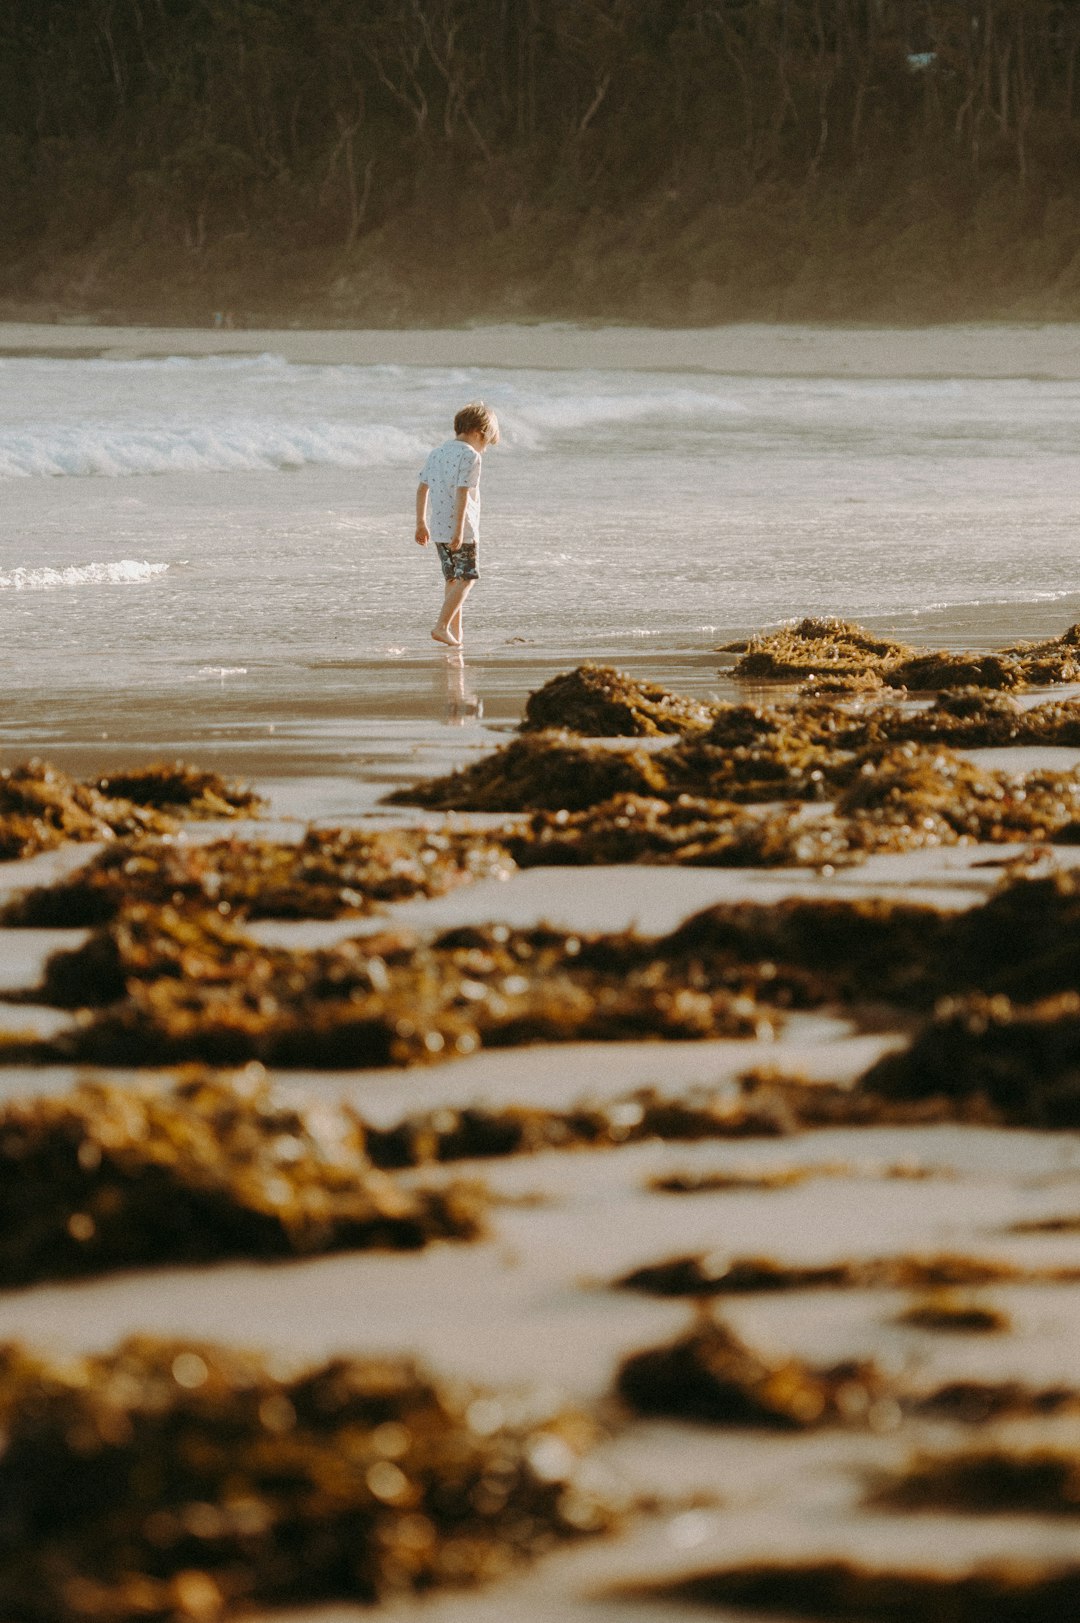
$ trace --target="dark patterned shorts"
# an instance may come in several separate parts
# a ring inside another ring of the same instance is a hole
[[[437,550],[445,581],[462,580],[477,581],[479,577],[477,558],[477,543],[465,541],[456,552],[452,552],[448,544],[436,543]]]

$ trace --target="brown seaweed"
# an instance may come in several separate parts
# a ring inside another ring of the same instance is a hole
[[[1080,820],[1080,773],[1051,771],[1019,773],[980,767],[945,747],[928,748],[928,739],[904,741],[905,727],[889,728],[883,719],[827,728],[817,708],[806,717],[795,711],[722,711],[710,731],[652,753],[587,744],[565,733],[528,734],[457,772],[393,792],[390,801],[445,809],[537,813],[530,828],[511,839],[517,862],[676,861],[706,865],[854,862],[873,850],[897,851],[970,839],[997,841],[1067,837]],[[798,803],[836,799],[835,815],[805,820]],[[739,811],[765,802],[766,810]]]
[[[699,1311],[690,1329],[672,1341],[630,1354],[620,1366],[615,1380],[618,1394],[634,1412],[725,1426],[751,1426],[791,1430],[839,1424],[891,1431],[905,1416],[977,1426],[991,1419],[1044,1417],[1080,1411],[1080,1390],[1064,1387],[1035,1389],[1019,1383],[952,1382],[926,1391],[917,1388],[869,1363],[850,1362],[819,1368],[789,1356],[761,1353],[740,1340],[727,1325]]]
[[[704,1297],[826,1289],[862,1290],[877,1289],[944,1289],[1002,1283],[1075,1283],[1080,1280],[1080,1267],[1028,1269],[1008,1262],[947,1253],[927,1256],[905,1255],[854,1261],[847,1259],[821,1264],[786,1264],[767,1256],[733,1257],[723,1252],[686,1254],[643,1265],[614,1280],[614,1286],[662,1297]]]
[[[799,1563],[762,1563],[722,1568],[672,1580],[624,1586],[615,1593],[622,1599],[665,1602],[820,1619],[850,1619],[854,1623],[1060,1623],[1080,1612],[1080,1567],[1001,1563],[969,1572],[870,1569],[843,1561],[811,1561]]]
[[[257,1059],[276,1064],[344,1068],[429,1062],[492,1047],[549,1041],[738,1036],[774,1029],[774,1008],[817,1003],[822,992],[812,976],[798,970],[792,975],[703,955],[689,939],[669,957],[665,945],[632,934],[587,937],[545,929],[461,928],[423,944],[402,933],[371,936],[315,952],[260,947],[219,914],[133,906],[92,934],[84,946],[49,959],[42,996],[59,1006],[101,1010],[42,1047],[42,1057],[53,1054],[108,1063],[169,1063],[196,1059],[227,1065]]]
[[[1047,1448],[1020,1454],[999,1448],[983,1448],[951,1453],[919,1455],[898,1473],[879,1481],[869,1496],[870,1504],[911,1511],[940,1510],[970,1514],[1030,1514],[1074,1517],[1080,1514],[1080,1457],[1076,1452]]]
[[[92,933],[84,946],[51,957],[40,996],[58,1006],[101,1010],[42,1046],[40,1055],[115,1063],[164,1063],[194,1059],[227,1065],[254,1059],[289,1065],[361,1066],[417,1063],[496,1046],[542,1041],[744,1036],[776,1027],[777,1011],[870,1000],[921,1010],[942,996],[1025,995],[1028,985],[1073,986],[1080,977],[1080,876],[1056,874],[1044,879],[1013,878],[981,906],[959,915],[901,902],[791,899],[775,904],[722,904],[692,917],[667,936],[586,935],[495,926],[450,930],[429,943],[393,931],[316,951],[261,947],[217,911],[133,905]],[[953,1098],[951,1113],[966,1118],[1016,1108],[1015,1118],[1067,1124],[1061,1072],[1052,1108],[1035,1098],[1025,1119],[1023,1102],[941,1083],[892,1089],[895,1099]],[[887,1069],[871,1070],[864,1085],[841,1101],[822,1094],[822,1110],[840,1120],[881,1119]],[[1071,1053],[1073,1016],[1064,1004],[1045,1025],[1048,1052]]]
[[[735,677],[756,680],[799,681],[811,676],[852,677],[862,680],[875,673],[879,675],[916,654],[909,645],[874,635],[855,623],[833,618],[805,618],[797,623],[751,637],[734,668]]]
[[[892,1099],[933,1096],[982,1096],[1001,1120],[1016,1125],[1057,1128],[1080,1126],[1080,994],[1068,992],[1031,1004],[1016,1004],[1003,994],[943,1000],[926,1026],[906,1050],[884,1057],[861,1078],[860,1088]]]
[[[506,877],[513,865],[505,850],[485,837],[420,829],[353,830],[313,829],[298,843],[235,840],[201,844],[120,841],[112,845],[81,870],[51,885],[22,893],[0,913],[0,919],[7,926],[92,926],[110,920],[128,903],[197,905],[240,918],[329,919],[380,911],[380,905],[414,897],[440,895],[459,884],[479,878]]]
[[[1068,837],[1080,824],[1080,774],[1047,772],[1016,774],[983,769],[945,749],[931,754],[909,744],[882,755],[869,755],[839,791],[833,813],[811,812],[796,800],[763,809],[681,794],[670,800],[623,794],[582,811],[536,812],[525,830],[508,835],[506,845],[519,866],[639,863],[729,867],[808,866],[819,868],[855,864],[872,853],[905,851],[969,841],[1008,842]]]
[[[884,1377],[873,1363],[847,1363],[819,1371],[793,1358],[766,1358],[748,1347],[726,1326],[712,1321],[700,1324],[670,1344],[632,1354],[619,1367],[615,1385],[620,1396],[637,1414],[684,1418],[716,1424],[800,1430],[824,1424],[865,1423],[874,1406],[887,1402],[890,1417],[895,1409]]]
[[[807,819],[804,807],[796,803],[773,811],[752,810],[721,801],[703,800],[680,794],[673,802],[634,795],[622,795],[580,812],[536,812],[525,830],[507,835],[506,845],[519,867],[635,863],[731,867],[762,866],[838,866],[861,860],[862,852],[853,850],[846,826],[830,816]]]
[[[151,767],[91,784],[78,782],[47,763],[34,759],[0,771],[0,860],[22,859],[66,841],[112,840],[115,836],[170,833],[179,818],[250,816],[263,804],[248,788],[230,784],[214,773],[198,771],[183,765]]]
[[[281,1097],[255,1065],[234,1077],[191,1068],[170,1085],[82,1082],[65,1096],[12,1103],[0,1111],[0,1284],[11,1285],[135,1266],[204,1262],[234,1256],[265,1258],[352,1249],[413,1249],[442,1238],[471,1239],[480,1233],[486,1198],[481,1187],[458,1183],[433,1191],[401,1186],[382,1174],[407,1168],[562,1150],[610,1148],[653,1140],[696,1142],[776,1134],[784,1124],[754,1089],[704,1088],[669,1097],[650,1089],[569,1109],[452,1107],[411,1114],[390,1125],[373,1125],[347,1105]]]
[[[339,1601],[369,1602],[443,1585],[461,1586],[496,1579],[555,1544],[611,1528],[619,1511],[579,1479],[578,1459],[594,1438],[585,1417],[551,1407],[537,1415],[511,1397],[439,1383],[409,1359],[344,1357],[285,1377],[253,1353],[197,1342],[138,1337],[105,1354],[52,1366],[10,1347],[0,1353],[0,1412],[5,1413],[6,1445],[0,1461],[0,1614],[14,1623],[207,1623],[238,1610]]]
[[[424,781],[392,792],[384,798],[388,804],[417,805],[436,809],[505,812],[544,810],[579,810],[620,794],[662,794],[668,780],[655,755],[639,750],[616,749],[584,744],[574,735],[563,732],[544,732],[526,735],[449,775]]]
[[[894,1322],[904,1327],[949,1333],[974,1334],[997,1333],[1009,1329],[1011,1322],[1007,1314],[989,1305],[947,1292],[939,1291],[915,1301],[898,1315]]]
[[[520,731],[531,732],[564,728],[583,736],[650,736],[673,733],[685,734],[707,730],[712,720],[713,706],[673,693],[659,685],[638,680],[613,668],[587,663],[555,677],[528,697]]]
[[[369,1248],[418,1249],[437,1239],[474,1239],[482,1232],[485,1192],[474,1184],[452,1184],[436,1190],[405,1188],[374,1166],[366,1151],[363,1125],[347,1109],[283,1103],[259,1075],[242,1084],[194,1074],[166,1090],[84,1083],[63,1097],[13,1102],[0,1113],[0,1284],[7,1286],[128,1267],[214,1261],[229,1257],[267,1258]]]
[[[213,771],[193,767],[181,761],[170,763],[158,763],[109,775],[98,780],[94,787],[111,798],[131,801],[140,806],[160,808],[194,818],[222,818],[257,815],[265,809],[265,802],[246,785],[229,782]]]
[[[837,691],[843,683],[857,689],[880,684],[917,691],[972,686],[1000,689],[1074,681],[1080,678],[1080,625],[1074,626],[1058,637],[1038,643],[1017,644],[989,653],[919,651],[907,645],[877,636],[854,623],[839,619],[809,619],[749,638],[734,668],[735,677],[761,681],[804,682],[810,679],[828,679]]]

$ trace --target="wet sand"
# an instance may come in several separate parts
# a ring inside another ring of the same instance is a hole
[[[286,1263],[157,1270],[0,1293],[0,1342],[15,1337],[59,1353],[108,1347],[135,1331],[245,1342],[301,1363],[339,1353],[409,1350],[448,1376],[504,1387],[554,1386],[579,1403],[606,1405],[617,1362],[632,1350],[669,1339],[690,1323],[689,1306],[605,1288],[615,1274],[677,1252],[771,1255],[788,1264],[947,1251],[1038,1266],[1076,1261],[1070,1236],[1006,1236],[1008,1224],[1080,1209],[1080,1148],[1075,1135],[943,1126],[828,1130],[780,1140],[644,1145],[454,1165],[452,1175],[478,1174],[508,1203],[495,1208],[490,1239],[416,1254],[343,1255]],[[672,1602],[614,1602],[606,1586],[728,1562],[808,1554],[961,1572],[987,1558],[1072,1559],[1076,1533],[1062,1519],[924,1518],[860,1508],[864,1472],[899,1466],[914,1447],[967,1444],[972,1428],[897,1419],[874,1430],[786,1436],[647,1420],[617,1427],[598,1458],[628,1492],[660,1497],[661,1511],[635,1519],[626,1532],[553,1557],[487,1591],[391,1603],[389,1615],[438,1623],[551,1623],[677,1623],[688,1614]],[[344,1097],[386,1125],[410,1111],[477,1102],[563,1106],[655,1085],[668,1093],[721,1082],[759,1064],[835,1083],[849,1081],[900,1040],[897,1032],[860,1033],[845,1018],[797,1015],[777,1040],[540,1045],[414,1071],[281,1074],[282,1094]],[[954,909],[977,905],[997,881],[1001,863],[1022,849],[998,844],[876,858],[847,873],[649,869],[534,870],[395,908],[390,917],[425,934],[455,924],[552,922],[567,928],[664,930],[718,898],[768,900],[796,894],[900,896]],[[866,1356],[927,1386],[957,1379],[1074,1383],[1080,1285],[986,1287],[965,1294],[1009,1314],[1012,1330],[995,1336],[936,1335],[896,1324],[905,1293],[876,1289],[725,1298],[723,1318],[754,1347],[819,1364]],[[298,775],[273,765],[280,739],[247,757],[271,802],[269,820],[226,826],[241,837],[298,832],[306,821],[441,821],[436,815],[378,808],[379,794],[492,746],[501,735],[476,721],[456,730],[436,719],[372,727],[364,752]],[[667,1197],[645,1189],[661,1173],[818,1168],[838,1162],[843,1170],[783,1189]],[[79,933],[0,930],[0,995],[32,991],[48,951]],[[1001,1421],[978,1429],[979,1444],[1080,1446],[1077,1421]],[[358,934],[375,920],[326,925],[265,923],[251,928],[260,940],[311,944]],[[70,1067],[0,1072],[0,1097],[31,1096],[70,1087]],[[76,863],[71,850],[0,868],[0,895]],[[274,1613],[280,1623],[360,1623],[366,1608],[338,1605]],[[102,770],[111,754],[85,746],[68,756]],[[15,1027],[34,1010],[0,1006],[0,1024]],[[920,1178],[889,1176],[892,1166],[919,1168]],[[1080,851],[1061,847],[1053,860],[1077,863]],[[226,830],[210,825],[187,836],[203,840]],[[1023,750],[1026,769],[1043,757]]]
[[[459,329],[302,331],[297,329],[237,330],[86,325],[65,323],[0,323],[0,355],[52,354],[71,358],[274,353],[302,363],[667,371],[672,370],[767,376],[893,378],[997,378],[1080,379],[1080,324],[946,326],[941,328],[859,328],[744,324],[712,328],[673,330],[549,324],[480,326]]]

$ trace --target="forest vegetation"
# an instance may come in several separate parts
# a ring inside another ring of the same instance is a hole
[[[367,325],[554,318],[700,323],[728,320],[924,321],[1080,318],[1080,0],[5,0],[0,16],[0,298],[5,311],[202,322],[218,307],[252,322]]]

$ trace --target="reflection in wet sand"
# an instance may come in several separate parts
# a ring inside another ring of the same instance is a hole
[[[465,661],[463,651],[459,648],[447,650],[444,661],[445,669],[445,720],[447,725],[458,726],[483,718],[483,701],[477,694],[470,670]]]

